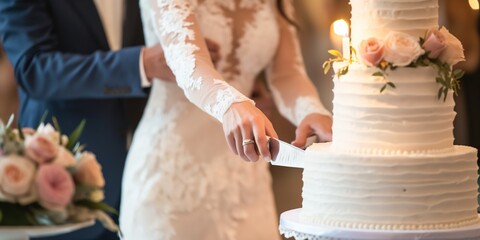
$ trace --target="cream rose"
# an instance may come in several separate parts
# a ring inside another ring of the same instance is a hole
[[[440,55],[446,47],[446,44],[444,35],[437,29],[432,29],[427,32],[427,34],[423,47],[427,52],[429,52],[428,56],[431,58],[436,58],[440,56]]]
[[[389,62],[396,66],[407,66],[414,61],[420,56],[425,53],[424,52],[417,40],[413,37],[405,33],[392,31],[386,37],[384,41],[384,45],[385,55],[384,59]]]
[[[84,152],[80,157],[78,161],[76,169],[74,175],[75,180],[79,183],[91,186],[100,187],[104,187],[105,181],[102,173],[100,164],[97,161],[95,155],[89,152]]]
[[[359,52],[362,62],[366,65],[371,67],[376,66],[381,62],[384,57],[384,53],[383,43],[379,40],[375,38],[370,38],[366,40],[364,40],[360,43],[360,47]]]
[[[69,150],[62,146],[60,146],[59,149],[57,156],[55,158],[52,163],[55,164],[65,167],[67,167],[74,166],[76,163],[76,161],[73,155]]]
[[[35,176],[35,164],[31,161],[23,157],[16,155],[8,155],[0,158],[0,192],[1,200],[5,200],[11,202],[17,202],[19,199],[31,197],[31,193],[33,189],[33,180]]]
[[[444,27],[442,27],[439,31],[443,36],[445,38],[446,46],[445,50],[442,53],[439,57],[439,59],[443,62],[447,63],[452,66],[456,64],[461,61],[465,61],[464,50],[461,42],[454,36]]]

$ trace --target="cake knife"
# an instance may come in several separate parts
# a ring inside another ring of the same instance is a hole
[[[269,147],[272,159],[271,164],[275,166],[280,166],[298,168],[304,168],[304,163],[305,151],[304,149],[315,142],[316,136],[307,138],[307,146],[303,149],[275,138],[269,138]]]

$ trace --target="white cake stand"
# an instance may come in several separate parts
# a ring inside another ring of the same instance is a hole
[[[42,237],[51,236],[68,233],[77,230],[87,227],[91,226],[95,223],[94,220],[85,222],[72,224],[68,224],[56,226],[32,226],[18,227],[14,226],[10,227],[5,227],[7,226],[0,227],[0,240],[27,240],[31,237]]]
[[[389,230],[372,230],[354,229],[338,228],[322,225],[317,225],[305,222],[300,220],[299,215],[301,209],[294,209],[282,213],[280,217],[280,222],[279,229],[281,234],[288,238],[294,237],[297,240],[480,240],[480,224],[472,225],[460,228],[437,230],[410,230],[412,231],[402,230],[395,231]]]

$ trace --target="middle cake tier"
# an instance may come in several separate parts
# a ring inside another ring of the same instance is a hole
[[[377,153],[381,154],[400,153],[448,152],[453,150],[453,122],[455,115],[454,108],[453,91],[448,92],[447,99],[438,99],[438,91],[440,86],[436,81],[437,71],[431,67],[407,68],[398,68],[388,72],[385,77],[372,76],[379,69],[369,68],[355,63],[350,65],[348,73],[334,78],[333,139],[332,148],[346,152],[363,153]],[[380,89],[388,82],[394,83],[395,88],[389,86],[381,93]],[[338,63],[335,68],[342,67]]]

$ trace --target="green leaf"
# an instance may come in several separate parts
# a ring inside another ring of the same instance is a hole
[[[86,207],[90,209],[102,210],[102,211],[113,214],[118,215],[118,211],[114,208],[102,202],[93,202],[85,200],[83,200],[81,201],[75,202],[76,205],[78,205]]]
[[[326,75],[329,71],[331,67],[331,63],[332,62],[328,61],[327,60],[326,65],[324,68],[324,74]]]
[[[339,75],[344,75],[348,73],[349,67],[347,66],[344,67],[339,70]]]
[[[373,72],[372,76],[384,77],[384,73],[380,71],[378,71],[374,73]]]
[[[384,93],[382,92],[386,89],[387,85],[385,83],[385,86],[384,84],[380,90],[380,93]]]
[[[341,59],[343,59],[343,56],[342,55],[339,51],[335,50],[328,50],[328,53]]]
[[[11,114],[8,121],[7,122],[6,127],[4,128],[9,129],[13,123],[14,119],[14,114]]]
[[[46,110],[43,114],[38,124],[37,129],[38,127],[39,126],[46,121],[46,117],[48,116],[48,110]]]
[[[352,54],[351,62],[352,60],[353,59],[357,57],[357,52],[355,48],[351,46],[350,45],[350,50]]]
[[[20,139],[23,140],[25,139],[25,137],[23,133],[20,121],[17,122],[17,127]]]
[[[0,202],[0,210],[2,213],[2,218],[0,222],[0,226],[29,226],[33,225],[31,221],[29,219],[29,215],[31,214],[27,206],[22,206],[18,204],[13,204],[4,202]]]
[[[393,88],[396,88],[396,85],[392,82],[387,82],[388,85]]]
[[[463,77],[465,73],[464,71],[460,69],[456,69],[455,71],[454,69],[453,75],[455,79],[459,79]]]
[[[56,130],[60,132],[61,132],[61,129],[57,119],[54,115],[52,118],[53,125]]]
[[[54,127],[58,132],[60,136],[62,136],[61,129],[57,119],[54,115],[52,118],[52,120]],[[62,145],[62,137],[60,137],[59,140],[59,144]]]
[[[82,133],[86,123],[86,119],[82,120],[75,130],[71,133],[69,137],[67,146],[66,147],[67,149],[72,150],[72,149],[75,145]]]
[[[443,87],[440,87],[438,91],[437,98],[440,99],[442,95],[443,89]]]
[[[448,88],[444,88],[443,92],[444,96],[444,97],[443,101],[445,102],[448,94]]]

